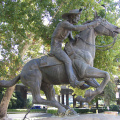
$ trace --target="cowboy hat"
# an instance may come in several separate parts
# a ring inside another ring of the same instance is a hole
[[[67,19],[69,15],[76,15],[81,14],[82,10],[81,8],[79,9],[75,9],[68,12],[70,13],[64,13],[62,16],[63,19]]]

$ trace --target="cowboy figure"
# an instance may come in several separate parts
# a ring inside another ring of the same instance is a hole
[[[95,27],[99,25],[99,21],[95,21],[84,25],[73,25],[79,22],[78,21],[80,20],[80,15],[82,11],[82,9],[74,9],[76,10],[72,10],[68,13],[63,14],[62,17],[65,20],[59,23],[58,24],[56,28],[53,33],[51,40],[51,54],[53,54],[56,58],[64,63],[66,71],[70,84],[72,87],[81,86],[84,84],[84,81],[78,81],[76,76],[73,70],[72,66],[72,62],[68,55],[62,50],[62,43],[68,36],[69,38],[69,40],[73,40],[74,42],[74,39],[72,35],[72,31],[82,31],[88,28]]]

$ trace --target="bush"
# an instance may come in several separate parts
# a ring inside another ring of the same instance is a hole
[[[27,109],[8,109],[7,112],[27,112]]]
[[[30,112],[35,112],[46,113],[46,109],[31,109]]]
[[[98,110],[98,113],[101,113],[108,110],[105,108],[97,108],[99,109],[95,108],[91,108],[93,109],[90,109],[90,112],[96,113],[96,110]]]
[[[112,105],[108,108],[110,108],[110,111],[116,111],[120,112],[119,106],[117,105]]]
[[[5,93],[6,88],[0,88],[0,103]]]
[[[13,96],[11,100],[8,108],[11,109],[15,109],[18,108],[16,109],[20,108],[24,108],[25,104],[25,100],[21,97],[21,93],[20,92],[17,92],[13,93]]]
[[[74,108],[74,110],[78,113],[82,113],[80,114],[87,113],[89,112],[89,109],[86,109],[82,108],[84,109],[80,108]]]
[[[48,109],[47,112],[48,113],[52,114],[57,115],[58,111],[59,110]]]
[[[25,106],[24,107],[29,109],[29,107],[30,109],[32,105],[33,105],[31,101],[32,100],[27,99],[25,102]]]
[[[8,109],[7,112],[28,112],[28,110],[26,109]],[[46,109],[32,109],[31,108],[30,113],[38,112],[37,113],[39,112],[42,113],[46,113]]]

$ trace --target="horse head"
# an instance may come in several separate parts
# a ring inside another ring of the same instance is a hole
[[[94,28],[96,29],[94,29],[98,36],[99,35],[104,35],[114,37],[118,34],[120,34],[120,28],[112,24],[105,19],[98,16],[95,16],[94,20],[99,20],[100,22],[100,24],[96,27]]]
[[[84,51],[89,51],[91,54],[94,60],[95,56],[95,53],[96,49],[95,40],[97,35],[102,35],[114,37],[118,35],[116,34],[120,34],[120,28],[112,24],[105,19],[98,16],[95,16],[94,20],[85,22],[83,25],[87,24],[91,22],[98,21],[99,19],[100,23],[100,24],[94,28],[88,28],[82,31],[77,35],[75,37],[76,43],[75,41],[75,46],[79,49],[86,50]],[[115,38],[114,41],[112,42],[115,42]]]

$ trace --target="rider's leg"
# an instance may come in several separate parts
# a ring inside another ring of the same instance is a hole
[[[55,57],[61,61],[65,64],[65,67],[67,74],[70,84],[72,87],[79,86],[83,85],[85,83],[82,81],[78,81],[76,75],[75,75],[72,67],[72,63],[70,58],[68,56],[61,48],[58,48],[52,52],[55,56]]]

